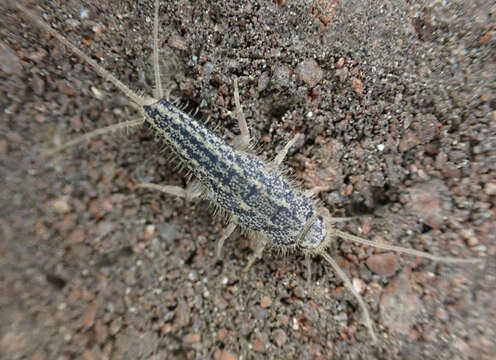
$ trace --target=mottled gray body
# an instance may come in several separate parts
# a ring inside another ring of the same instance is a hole
[[[222,209],[236,217],[238,223],[244,228],[264,234],[273,245],[286,248],[298,246],[305,248],[317,246],[323,239],[315,236],[323,232],[321,219],[315,216],[316,209],[312,201],[294,188],[275,166],[267,165],[255,155],[242,151],[236,150],[202,124],[178,109],[164,98],[156,103],[144,108],[150,119],[146,119],[147,125],[160,134],[189,168],[207,190],[207,198]]]

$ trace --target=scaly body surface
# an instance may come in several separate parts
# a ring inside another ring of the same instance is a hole
[[[206,198],[226,212],[237,219],[238,224],[248,230],[258,232],[267,237],[268,243],[284,249],[293,248],[299,245],[305,248],[322,244],[326,237],[320,230],[322,226],[321,218],[316,216],[316,208],[311,200],[292,186],[277,167],[268,165],[253,154],[235,149],[201,123],[183,112],[165,99],[143,108],[149,117],[144,123],[159,134],[200,181],[205,189]],[[311,227],[303,234],[309,221]],[[302,235],[306,235],[301,244]]]

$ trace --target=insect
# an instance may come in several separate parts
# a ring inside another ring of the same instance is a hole
[[[15,4],[27,17],[70,49],[105,79],[111,82],[135,104],[143,117],[143,120],[124,121],[118,124],[97,130],[55,149],[57,151],[93,137],[114,130],[143,124],[149,128],[172,149],[197,180],[188,188],[147,183],[138,184],[142,188],[155,189],[171,195],[187,198],[202,197],[208,200],[229,217],[229,224],[217,244],[217,257],[221,252],[224,242],[238,226],[248,232],[257,239],[257,248],[247,264],[247,270],[269,248],[275,248],[285,252],[293,250],[300,251],[307,256],[321,256],[334,270],[357,301],[363,313],[365,325],[374,341],[377,337],[366,305],[346,274],[326,251],[336,237],[366,245],[448,263],[479,263],[481,259],[465,259],[437,256],[411,249],[372,242],[339,230],[334,225],[338,219],[327,216],[311,198],[321,189],[299,190],[286,179],[280,167],[289,150],[301,135],[296,134],[269,164],[250,152],[250,134],[241,106],[237,81],[234,79],[234,94],[237,117],[240,134],[232,145],[216,135],[203,124],[181,110],[165,98],[159,70],[158,39],[158,0],[155,4],[153,35],[153,62],[156,88],[152,97],[138,95],[114,76],[20,3]]]

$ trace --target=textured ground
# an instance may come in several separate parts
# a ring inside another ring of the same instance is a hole
[[[331,252],[351,277],[369,305],[381,341],[372,346],[355,300],[320,259],[313,260],[311,281],[307,283],[304,259],[296,254],[282,257],[269,253],[246,274],[242,270],[255,244],[237,234],[225,243],[223,261],[214,259],[215,242],[224,226],[212,220],[207,203],[187,204],[171,197],[133,188],[137,180],[184,185],[184,177],[173,169],[151,134],[143,129],[103,137],[54,158],[43,157],[42,151],[56,143],[99,127],[138,116],[125,98],[61,45],[0,2],[0,176],[2,187],[0,194],[0,359],[289,359],[495,359],[496,317],[496,220],[496,41],[495,8],[490,1],[411,2],[393,1],[180,1],[163,2],[160,12],[164,83],[174,97],[182,99],[202,120],[217,119],[218,132],[228,137],[237,132],[233,116],[232,79],[238,76],[243,106],[259,149],[269,159],[298,131],[306,135],[290,154],[287,163],[303,186],[329,185],[319,198],[334,216],[353,216],[342,228],[371,239],[452,256],[483,256],[489,260],[482,266],[448,266],[404,256],[380,255],[380,251],[337,241]],[[152,1],[52,1],[29,1],[55,27],[133,88],[152,93],[151,49]]]

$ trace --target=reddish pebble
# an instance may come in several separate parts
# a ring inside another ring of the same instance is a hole
[[[260,302],[261,307],[263,308],[267,308],[271,306],[272,302],[271,298],[267,296],[263,296]]]
[[[228,334],[227,330],[223,328],[218,330],[216,336],[217,340],[223,342],[226,338]]]
[[[253,350],[257,352],[261,352],[265,350],[265,344],[263,340],[257,337],[257,339],[256,337],[252,343],[252,346]]]
[[[359,94],[363,93],[364,88],[363,85],[362,81],[358,78],[354,77],[352,81],[352,86],[354,91]]]
[[[201,338],[201,335],[198,333],[192,333],[187,335],[186,335],[183,340],[185,344],[192,344],[200,342]]]
[[[8,142],[6,140],[2,139],[1,141],[0,139],[0,153],[5,154],[7,154],[8,150]]]
[[[367,259],[366,263],[369,269],[377,274],[384,276],[388,276],[393,275],[396,271],[398,267],[398,258],[395,254],[391,253],[385,253],[383,254],[377,254],[372,256]]]
[[[220,357],[220,360],[237,360],[238,358],[237,356],[225,350],[223,350]]]
[[[82,354],[82,359],[85,360],[94,360],[95,358],[92,353],[91,351],[87,350]]]

